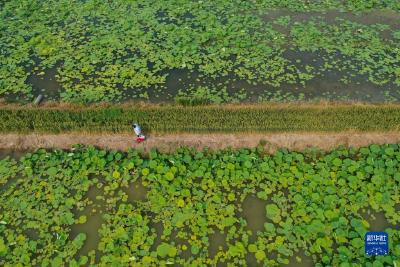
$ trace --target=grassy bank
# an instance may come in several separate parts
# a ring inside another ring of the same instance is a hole
[[[101,133],[123,133],[131,131],[131,122],[136,121],[143,125],[144,130],[149,133],[165,133],[186,132],[191,133],[214,132],[286,132],[307,131],[332,132],[353,130],[358,131],[392,131],[400,129],[400,105],[270,105],[240,106],[242,105],[185,107],[175,106],[126,106],[90,107],[50,107],[41,108],[0,106],[0,133],[29,133],[33,132],[42,133],[78,132]]]

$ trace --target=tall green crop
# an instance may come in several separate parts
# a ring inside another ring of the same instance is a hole
[[[85,108],[71,109],[55,108],[50,109],[20,108],[6,108],[0,109],[0,133],[54,133],[77,132],[106,133],[126,133],[131,131],[130,125],[134,121],[141,122],[146,132],[155,133],[174,133],[185,132],[192,133],[215,132],[281,132],[314,131],[330,132],[351,130],[362,131],[395,131],[399,129],[400,123],[400,108],[395,105],[375,105],[353,106],[349,105],[313,106],[282,106],[277,105],[273,106],[262,105],[253,107],[243,106],[201,106],[197,107],[159,106],[142,107],[138,106],[124,107]]]

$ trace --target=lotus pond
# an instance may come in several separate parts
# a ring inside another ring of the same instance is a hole
[[[127,100],[174,101],[181,102],[196,98],[198,102],[281,101],[291,101],[317,99],[356,100],[380,102],[400,100],[400,5],[398,0],[373,1],[369,0],[345,1],[338,0],[320,1],[281,0],[239,1],[188,1],[174,0],[168,1],[142,0],[138,1],[58,0],[8,0],[0,2],[0,97],[10,101],[30,101],[39,94],[43,94],[46,100],[58,100],[73,102],[123,101]]]
[[[250,149],[214,151],[197,151],[183,147],[172,154],[160,154],[153,150],[146,156],[135,150],[125,152],[100,150],[93,147],[74,146],[70,151],[55,150],[51,151],[39,150],[35,152],[6,156],[7,152],[0,154],[0,265],[6,266],[251,266],[395,266],[400,264],[400,145],[373,145],[359,149],[341,148],[328,152],[312,149],[299,153],[281,149],[271,156],[261,147]],[[386,256],[373,257],[364,255],[364,236],[367,231],[386,231],[389,235],[390,253]]]

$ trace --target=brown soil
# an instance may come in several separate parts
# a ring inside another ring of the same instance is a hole
[[[254,134],[170,134],[149,136],[147,141],[141,144],[136,144],[135,139],[132,135],[124,134],[84,134],[80,133],[62,134],[4,134],[0,135],[0,149],[15,150],[30,150],[38,148],[56,148],[69,149],[73,144],[94,145],[98,147],[110,149],[125,150],[132,148],[142,149],[145,152],[152,148],[157,148],[159,151],[168,152],[172,151],[181,146],[188,146],[200,149],[207,147],[212,149],[250,147],[256,147],[261,141],[266,142],[266,147],[268,151],[272,152],[279,148],[283,147],[293,150],[301,151],[309,147],[317,147],[324,150],[328,150],[336,147],[340,145],[356,147],[366,146],[372,144],[400,143],[400,132],[380,133],[364,133],[344,132],[342,133],[276,133]]]

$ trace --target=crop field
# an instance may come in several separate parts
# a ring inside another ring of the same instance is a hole
[[[173,101],[201,103],[206,102],[217,103],[247,101],[254,102],[311,100],[315,99],[356,100],[377,102],[398,101],[400,97],[400,4],[398,0],[351,0],[303,1],[299,0],[203,1],[183,1],[179,0],[161,1],[149,0],[129,1],[121,0],[109,1],[87,0],[5,0],[0,2],[0,97],[9,101],[26,102],[41,94],[48,100],[68,102],[119,102],[127,100],[147,100],[155,102]]]
[[[60,266],[68,262],[70,266],[94,265],[103,266],[218,266],[222,264],[232,266],[325,266],[400,266],[400,195],[399,144],[381,146],[373,145],[358,149],[337,149],[328,153],[312,149],[303,153],[291,152],[283,149],[270,156],[261,148],[217,151],[181,149],[172,154],[161,154],[154,150],[145,158],[133,149],[126,153],[100,150],[93,147],[75,147],[69,151],[56,150],[50,151],[41,150],[24,154],[19,158],[6,157],[0,160],[0,189],[2,200],[0,204],[0,266]],[[364,233],[371,231],[385,231],[389,234],[390,252],[387,256],[369,257],[364,254]]]
[[[140,121],[144,131],[148,134],[208,133],[212,134],[223,133],[272,133],[295,132],[382,132],[400,131],[400,106],[396,104],[366,105],[340,104],[335,105],[311,104],[300,105],[296,104],[261,104],[259,105],[225,105],[185,107],[177,105],[146,105],[142,106],[120,105],[89,107],[78,105],[59,106],[38,108],[34,107],[6,106],[0,109],[0,134],[11,133],[18,133],[22,134],[31,133],[83,133],[94,134],[99,133],[132,134],[132,121]]]

